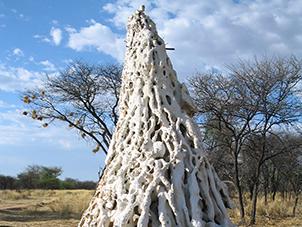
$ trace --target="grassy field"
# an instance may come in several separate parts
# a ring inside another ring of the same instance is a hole
[[[255,227],[268,227],[272,226],[281,227],[302,227],[302,207],[301,198],[299,198],[299,203],[297,207],[296,213],[296,217],[292,217],[292,211],[294,204],[294,199],[288,200],[283,200],[280,196],[276,196],[275,201],[268,200],[268,204],[266,206],[263,197],[258,198],[257,207],[257,212],[256,223]],[[234,223],[238,224],[240,222],[239,217],[239,211],[237,208],[230,210],[230,216]],[[251,211],[251,204],[249,204],[245,207],[245,211],[247,216],[245,222],[248,224],[243,224],[240,226],[248,226],[249,221],[248,217]],[[237,198],[233,198],[236,207]],[[249,201],[246,195],[245,201]]]
[[[40,226],[51,227],[58,226],[63,227],[72,226],[76,226],[80,218],[82,213],[86,208],[93,193],[93,191],[83,190],[31,190],[15,191],[5,190],[0,192],[0,226]]]
[[[0,227],[9,226],[24,227],[28,226],[41,227],[63,227],[76,226],[92,195],[93,195],[93,191],[83,190],[30,190],[16,191],[4,190],[0,192]],[[299,204],[297,211],[297,217],[291,217],[291,213],[293,204],[293,200],[289,201],[283,201],[278,197],[275,202],[270,202],[268,206],[265,206],[262,198],[259,199],[258,213],[257,218],[257,227],[270,226],[276,226],[280,227],[289,226],[291,227],[298,226],[302,227],[302,203]],[[232,220],[236,223],[238,223],[238,210],[234,208],[230,213]],[[246,209],[248,214],[250,208],[249,205]]]

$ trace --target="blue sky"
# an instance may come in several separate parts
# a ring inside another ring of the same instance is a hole
[[[176,51],[168,52],[181,81],[185,81],[188,76],[200,71],[206,71],[214,68],[221,69],[227,64],[234,63],[239,58],[250,59],[255,56],[268,55],[283,56],[294,54],[298,57],[302,56],[302,0],[286,0],[258,1],[245,0],[239,1],[227,0],[223,1],[217,0],[177,0],[171,1],[165,0],[139,1],[121,0],[114,1],[80,0],[0,0],[0,174],[15,175],[30,164],[35,164],[51,166],[62,166],[64,173],[62,177],[71,177],[81,179],[96,180],[98,168],[103,165],[104,155],[100,153],[94,155],[91,151],[94,146],[81,140],[76,134],[64,125],[54,125],[46,129],[20,114],[24,107],[20,100],[20,92],[25,89],[32,88],[39,85],[45,73],[54,74],[73,60],[83,60],[91,63],[104,64],[116,62],[123,63],[124,45],[127,18],[140,4],[145,4],[148,13],[156,23],[160,34],[164,39],[169,47],[174,47]]]

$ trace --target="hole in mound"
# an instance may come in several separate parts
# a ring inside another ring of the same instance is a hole
[[[202,211],[205,212],[207,211],[207,205],[204,199],[203,198],[200,200],[202,204],[201,208],[202,206]]]
[[[151,140],[154,136],[155,134],[155,131],[153,131],[150,135]]]
[[[152,52],[152,58],[154,62],[155,60],[155,52]]]
[[[220,213],[218,214],[216,214],[214,218],[214,222],[219,225],[222,223],[223,219]]]
[[[140,97],[143,97],[144,95],[143,91],[140,89],[139,91]]]
[[[181,132],[183,137],[185,137],[187,132],[187,130],[184,124],[181,123],[179,126]]]
[[[128,145],[132,144],[131,143],[131,137],[127,142]]]
[[[147,106],[147,118],[150,118],[152,113],[151,107],[150,106],[149,101],[148,99]],[[148,128],[149,130],[149,125]]]
[[[151,126],[151,121],[149,120],[147,124],[147,129],[149,130]]]
[[[195,147],[195,145],[192,139],[190,138],[188,138],[188,143],[190,146],[190,147],[194,149]]]
[[[171,97],[168,95],[166,95],[166,99],[169,105],[171,105]]]
[[[184,182],[185,186],[188,182],[188,173],[185,169],[184,174],[183,184]]]
[[[135,206],[133,212],[135,213],[133,214],[140,215],[139,208],[138,206]]]
[[[192,159],[192,163],[194,167],[196,165],[196,161],[194,156]]]
[[[175,148],[173,143],[172,140],[173,139],[169,140],[168,141],[169,145],[172,151],[173,149],[174,151],[174,147]]]
[[[156,131],[160,129],[161,128],[161,124],[156,124],[155,128],[153,129]]]
[[[157,141],[162,141],[161,134],[158,134],[156,140]]]

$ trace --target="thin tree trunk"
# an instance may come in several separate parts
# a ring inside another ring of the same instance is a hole
[[[251,213],[250,221],[250,225],[254,225],[256,222],[256,212],[257,204],[258,188],[258,182],[255,182],[255,184],[253,190],[252,208]]]
[[[296,210],[298,202],[299,197],[298,194],[296,194],[295,199],[295,201],[292,213],[293,217],[297,216],[296,215]]]
[[[252,208],[250,216],[250,225],[254,225],[256,222],[256,215],[257,203],[258,193],[259,179],[261,167],[261,163],[258,163],[258,166],[256,170],[255,180],[253,188],[253,193],[252,204]]]
[[[253,187],[249,186],[249,193],[250,193],[249,197],[250,201],[252,201],[253,195]]]
[[[263,187],[264,185],[264,190],[263,188],[264,194],[264,202],[266,206],[268,203],[268,197],[269,181],[269,168],[265,165],[264,171],[262,171],[263,176],[264,180]]]
[[[271,190],[272,196],[272,200],[275,201],[276,191],[277,191],[276,178],[276,168],[274,167],[271,179],[271,187],[272,185]]]
[[[241,223],[242,222],[244,221],[245,213],[244,207],[243,196],[242,189],[240,184],[239,173],[238,160],[237,149],[238,145],[234,146],[236,147],[236,150],[234,154],[235,170],[235,182],[236,188],[238,192],[239,207]]]
[[[265,185],[264,190],[264,201],[265,205],[268,205],[267,190],[267,187],[266,186],[268,185]]]
[[[276,191],[276,190],[273,191],[272,200],[275,201]]]

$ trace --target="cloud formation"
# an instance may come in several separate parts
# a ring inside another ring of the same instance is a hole
[[[87,27],[83,27],[78,31],[73,28],[69,27],[66,29],[69,33],[69,37],[68,46],[73,49],[77,51],[81,51],[90,48],[95,48],[99,51],[111,56],[119,61],[122,61],[124,55],[123,40],[119,35],[113,32],[109,27],[91,20],[91,24]]]
[[[50,35],[52,39],[52,42],[57,46],[61,43],[62,37],[62,33],[61,29],[52,27],[50,31]]]
[[[56,68],[54,64],[48,60],[43,60],[45,61],[40,61],[40,63],[38,63],[44,67],[43,70],[48,71],[56,71]]]
[[[190,1],[176,0],[172,2],[167,0],[155,0],[151,1],[143,0],[138,1],[124,0],[119,0],[105,5],[101,8],[111,14],[112,18],[110,20],[115,27],[120,29],[124,28],[128,17],[142,4],[146,5],[147,12],[157,24],[159,32],[169,46],[175,47],[175,51],[169,53],[175,65],[176,70],[184,77],[199,70],[204,70],[213,67],[221,68],[226,64],[232,63],[241,58],[245,59],[252,58],[256,55],[287,55],[294,54],[298,56],[302,56],[302,27],[298,25],[302,23],[301,11],[302,13],[302,2],[298,0],[287,1],[283,0],[262,1],[258,0],[237,1],[231,0],[222,1],[218,0],[208,1],[202,1],[196,0]]]
[[[13,48],[13,55],[19,57],[25,56],[24,55],[23,51],[19,48],[15,48],[14,50]]]
[[[41,80],[43,76],[43,73],[34,71],[31,71],[21,67],[10,67],[4,64],[0,64],[0,91],[13,92],[20,91],[31,88],[42,85],[41,84]]]
[[[25,145],[43,141],[49,144],[54,145],[58,147],[62,147],[66,150],[74,149],[78,145],[83,141],[78,142],[77,138],[74,131],[69,130],[61,124],[57,124],[56,126],[50,126],[47,128],[42,128],[42,123],[30,119],[22,114],[23,110],[15,108],[14,109],[10,109],[4,112],[0,112],[0,145],[12,145],[16,144],[21,145]]]
[[[63,33],[61,29],[53,27],[50,29],[49,36],[44,35],[36,34],[33,36],[34,38],[39,40],[43,42],[50,43],[51,43],[57,46],[60,45],[61,42],[63,37]]]

